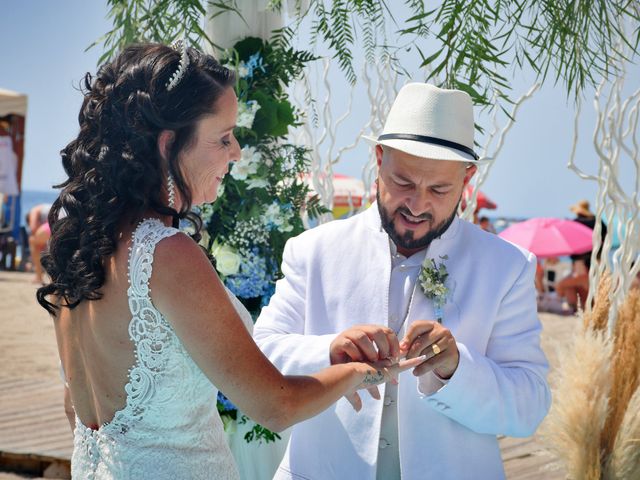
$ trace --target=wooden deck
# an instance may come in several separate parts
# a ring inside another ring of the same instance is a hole
[[[0,470],[3,458],[14,462],[19,459],[37,462],[44,468],[48,463],[58,460],[64,463],[69,461],[72,449],[72,438],[70,428],[63,410],[62,388],[59,380],[6,379],[0,381]],[[542,478],[549,480],[564,478],[561,471],[552,469],[558,467],[536,442],[534,438],[518,438],[502,437],[500,442],[507,478],[511,480],[536,480]]]
[[[72,449],[72,434],[63,409],[63,388],[58,373],[57,356],[52,325],[44,312],[33,300],[31,287],[25,274],[0,272],[0,297],[9,309],[0,312],[0,329],[2,333],[0,347],[0,472],[10,470],[26,470],[39,475],[51,464],[68,464]],[[506,437],[499,439],[508,480],[561,480],[565,476],[556,461],[543,451],[535,437],[520,439]],[[550,319],[552,335],[561,336],[564,332],[556,330],[556,320]],[[553,352],[548,351],[551,364],[554,364]],[[16,304],[21,305],[16,314]]]
[[[29,456],[45,460],[63,459],[69,461],[72,449],[72,433],[63,409],[63,389],[59,379],[0,379],[0,454],[10,454],[14,456]]]

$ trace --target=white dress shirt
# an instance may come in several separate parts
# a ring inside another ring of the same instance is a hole
[[[397,333],[399,341],[404,336],[405,328],[405,322],[413,295],[420,292],[416,285],[421,266],[426,256],[427,249],[424,249],[408,258],[398,252],[395,244],[389,240],[392,264],[389,289],[389,313],[388,326]],[[383,401],[377,468],[377,480],[389,480],[400,479],[400,468],[398,432],[397,398],[398,390],[397,385],[388,382],[385,387],[385,394]]]

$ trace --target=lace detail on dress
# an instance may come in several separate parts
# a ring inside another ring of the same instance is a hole
[[[129,257],[129,285],[127,293],[131,317],[128,332],[134,346],[135,362],[128,372],[128,381],[125,387],[126,399],[125,407],[115,413],[113,419],[95,431],[85,427],[77,417],[72,462],[72,478],[120,479],[147,478],[207,478],[238,479],[238,473],[225,440],[223,427],[215,407],[217,390],[195,364],[184,348],[171,326],[151,301],[149,283],[152,273],[153,255],[157,242],[179,231],[164,225],[157,219],[148,219],[141,222],[134,232]]]
[[[129,371],[129,380],[125,388],[127,402],[124,409],[116,413],[111,423],[118,432],[124,434],[143,416],[146,407],[145,402],[154,395],[155,377],[166,368],[168,347],[173,341],[178,341],[169,324],[151,302],[149,284],[152,272],[153,254],[156,245],[159,241],[176,233],[176,229],[166,227],[158,220],[148,220],[140,223],[134,233],[129,255],[129,287],[127,292],[132,319],[129,325],[129,336],[135,347],[136,364]]]

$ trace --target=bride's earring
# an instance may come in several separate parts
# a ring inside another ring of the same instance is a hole
[[[174,180],[171,174],[168,174],[167,181],[168,202],[168,206],[173,209],[175,208],[175,201],[176,197]]]

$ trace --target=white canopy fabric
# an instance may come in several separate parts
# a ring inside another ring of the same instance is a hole
[[[271,37],[273,30],[282,28],[285,23],[284,15],[294,16],[296,10],[305,11],[309,8],[310,0],[282,0],[280,11],[274,11],[270,8],[271,0],[237,0],[233,3],[242,16],[232,11],[221,10],[214,2],[208,2],[205,31],[216,45],[222,48],[229,48],[242,38],[249,36],[267,39]]]
[[[13,150],[11,137],[5,136],[0,136],[0,194],[11,195],[18,195],[19,193],[17,178],[17,156]]]
[[[27,109],[27,96],[23,94],[0,88],[0,117],[11,114],[15,114],[25,116]]]

